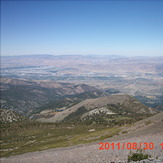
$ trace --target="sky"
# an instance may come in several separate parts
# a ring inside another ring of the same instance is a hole
[[[139,56],[163,56],[163,0],[133,0],[129,1],[117,0],[99,0],[69,1],[58,0],[50,1],[39,0],[21,1],[1,0],[1,55],[4,56],[38,54],[44,54],[65,55],[67,54],[76,55],[80,54],[85,55],[116,55]]]

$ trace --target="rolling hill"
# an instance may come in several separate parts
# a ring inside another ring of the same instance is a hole
[[[4,108],[16,111],[17,112],[26,115],[30,114],[34,109],[40,107],[44,105],[49,104],[49,102],[53,102],[62,98],[65,98],[66,96],[77,95],[84,93],[87,93],[86,97],[88,98],[93,97],[90,93],[90,97],[88,92],[98,92],[100,91],[96,88],[85,84],[76,84],[78,85],[67,83],[62,83],[51,81],[33,81],[16,79],[8,78],[1,78],[1,84],[0,88],[1,92],[1,98],[0,102],[1,104],[1,108]],[[102,94],[102,92],[100,93],[96,93],[95,97],[99,97],[99,94]]]
[[[37,119],[41,121],[52,122],[72,122],[76,123],[80,122],[97,123],[109,123],[107,124],[125,122],[126,124],[127,120],[129,124],[134,118],[136,121],[136,117],[141,119],[143,115],[150,115],[156,113],[157,111],[144,105],[131,96],[123,94],[119,94],[117,95],[113,95],[92,99],[88,99],[81,102],[63,111],[55,113],[52,111],[48,113],[52,115],[51,117],[46,117],[40,114],[40,117]]]

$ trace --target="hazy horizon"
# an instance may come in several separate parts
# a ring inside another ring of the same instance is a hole
[[[135,57],[163,57],[163,55],[124,55],[112,54],[106,55],[108,54],[21,54],[19,55],[1,55],[1,57],[12,57],[27,56],[47,56],[45,55],[50,56],[109,56],[107,57],[111,56],[124,57],[130,57],[128,58],[132,57],[130,58]]]

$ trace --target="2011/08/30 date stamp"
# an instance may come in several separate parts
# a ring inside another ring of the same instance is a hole
[[[111,142],[113,143],[104,142],[100,142],[99,145],[100,145],[99,150],[110,150],[108,149],[116,150],[114,149],[123,150],[125,149],[130,150],[136,150],[138,149],[151,150],[155,149],[155,144],[152,142],[147,142],[141,143],[143,142],[138,143],[134,142],[129,142],[125,143],[127,142],[122,143],[118,142],[118,143]],[[159,144],[162,150],[163,150],[163,143],[162,143],[160,144]]]

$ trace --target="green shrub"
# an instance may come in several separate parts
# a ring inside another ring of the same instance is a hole
[[[128,131],[122,131],[122,134],[128,133]]]
[[[152,123],[149,119],[148,121],[145,122],[146,125],[148,125]]]
[[[128,156],[128,162],[133,161],[138,161],[142,160],[147,159],[151,156],[149,154],[145,154],[142,149],[138,150],[137,149],[136,153],[134,153],[130,152]]]

